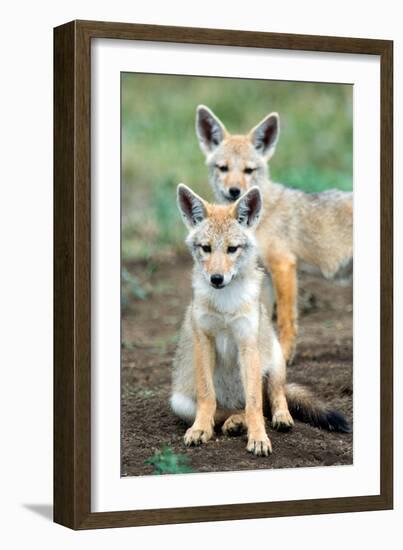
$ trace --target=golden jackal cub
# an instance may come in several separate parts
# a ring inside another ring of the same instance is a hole
[[[257,455],[268,455],[271,451],[271,444],[265,429],[264,411],[271,409],[272,427],[279,429],[288,429],[294,424],[289,409],[295,417],[330,430],[348,431],[349,427],[343,415],[314,401],[308,391],[294,384],[286,385],[284,357],[268,316],[260,299],[263,271],[257,267],[258,250],[255,235],[262,209],[262,195],[257,187],[252,188],[232,205],[213,205],[206,202],[183,184],[178,185],[178,205],[189,231],[186,241],[194,259],[193,280],[193,299],[187,310],[174,360],[171,406],[175,414],[192,425],[186,432],[184,439],[186,445],[205,443],[212,437],[215,424],[222,424],[223,432],[229,434],[246,429],[248,435],[247,450]]]
[[[207,161],[210,182],[219,203],[231,203],[252,186],[258,186],[263,195],[264,213],[256,233],[261,258],[266,269],[271,273],[277,301],[277,314],[280,342],[286,360],[291,361],[294,354],[297,331],[297,262],[301,261],[319,269],[325,277],[332,277],[351,262],[353,251],[353,214],[352,193],[335,190],[309,194],[270,181],[267,163],[274,154],[279,135],[279,115],[273,112],[267,116],[246,135],[231,135],[214,113],[205,106],[198,106],[196,117],[196,132]]]

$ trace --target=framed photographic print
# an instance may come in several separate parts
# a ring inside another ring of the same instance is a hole
[[[54,35],[54,393],[54,521],[74,529],[81,529],[390,509],[393,505],[392,269],[393,45],[391,41],[81,21],[74,21],[56,28]]]

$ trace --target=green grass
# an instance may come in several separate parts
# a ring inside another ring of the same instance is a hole
[[[290,186],[308,191],[317,191],[333,188],[352,190],[352,87],[348,85],[321,84],[177,76],[141,75],[127,73],[122,76],[122,105],[123,259],[149,258],[171,254],[183,249],[184,229],[176,208],[175,193],[177,183],[184,182],[208,199],[213,198],[207,182],[207,171],[194,130],[195,108],[200,102],[208,105],[223,120],[229,131],[239,133],[247,131],[271,111],[279,111],[281,119],[281,134],[276,153],[270,164],[272,178]]]
[[[191,473],[194,471],[190,466],[190,459],[188,456],[180,454],[175,454],[172,449],[168,447],[164,447],[161,451],[156,451],[154,455],[145,461],[145,464],[152,465],[154,469],[153,473],[157,475],[166,474],[176,474]]]

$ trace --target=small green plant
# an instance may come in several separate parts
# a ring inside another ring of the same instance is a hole
[[[170,447],[165,447],[160,451],[156,451],[153,456],[146,460],[145,464],[153,466],[154,470],[153,474],[157,475],[166,474],[175,474],[192,473],[193,469],[189,466],[190,458],[185,455],[175,454]]]

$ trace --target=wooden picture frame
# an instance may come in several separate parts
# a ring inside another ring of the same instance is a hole
[[[393,358],[393,240],[392,231],[393,179],[393,42],[380,40],[299,35],[84,21],[73,21],[54,29],[54,344],[54,521],[73,529],[101,528],[239,519],[391,509],[393,505]],[[90,369],[91,347],[91,228],[90,120],[91,40],[95,38],[105,38],[198,44],[362,54],[380,56],[381,74],[381,313],[381,421],[380,494],[367,496],[161,509],[92,513],[90,500],[91,460],[91,382]]]

